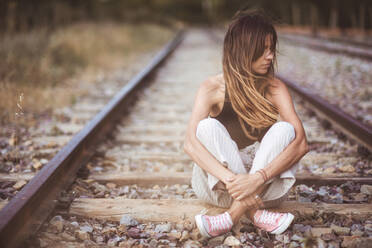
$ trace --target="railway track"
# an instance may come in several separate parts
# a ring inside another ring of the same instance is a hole
[[[355,39],[350,36],[349,37],[334,36],[322,34],[317,34],[319,35],[314,36],[310,34],[303,34],[305,33],[299,34],[288,32],[280,32],[279,30],[280,33],[292,35],[300,35],[306,37],[312,38],[327,42],[333,42],[340,43],[346,45],[351,45],[368,49],[372,48],[372,44],[368,39],[364,39],[364,41],[359,36],[359,39]]]
[[[303,46],[318,50],[324,51],[329,53],[344,54],[348,56],[362,59],[370,61],[372,60],[372,56],[371,45],[356,43],[352,43],[344,41],[343,42],[325,39],[322,39],[314,37],[308,36],[291,34],[287,33],[280,33],[279,38],[284,40],[294,45],[299,46]]]
[[[39,174],[22,190],[26,191],[42,179],[46,189],[37,192],[38,196],[28,195],[21,191],[0,213],[0,243],[2,247],[11,247],[19,244],[32,233],[31,227],[42,227],[28,242],[28,246],[43,247],[53,245],[78,247],[99,245],[104,246],[177,246],[196,247],[208,245],[264,245],[285,243],[285,239],[294,244],[304,243],[291,234],[272,236],[259,233],[245,219],[225,238],[207,240],[201,238],[193,222],[193,216],[201,211],[215,213],[224,210],[211,207],[197,200],[190,186],[192,162],[183,152],[184,134],[195,94],[200,82],[220,71],[220,47],[205,30],[195,29],[189,31],[180,45],[151,78],[142,73],[138,76],[91,122],[50,163],[60,162],[69,168],[59,171],[53,178],[43,178]],[[347,242],[354,230],[342,221],[346,218],[352,219],[361,225],[371,225],[371,197],[368,193],[372,184],[370,160],[359,156],[357,146],[346,139],[341,140],[333,130],[326,129],[299,98],[294,97],[296,108],[304,124],[312,151],[301,162],[297,177],[297,186],[290,195],[290,200],[281,205],[279,211],[293,211],[297,217],[297,226],[291,227],[290,233],[297,233],[302,222],[312,226],[312,230],[306,230],[316,239],[321,238],[323,234],[340,236],[340,242]],[[50,212],[55,203],[57,207],[42,226],[41,225],[47,214],[38,213],[34,219],[25,218],[39,208],[46,213]],[[343,185],[343,192],[324,194],[330,185]],[[336,221],[333,227],[323,226],[329,222],[319,223],[319,218],[330,217]],[[131,91],[142,77],[146,77],[146,87]],[[163,51],[163,57],[179,43],[180,36]],[[79,172],[78,177],[67,190],[63,190],[68,186],[81,164],[85,165]],[[365,242],[369,229],[356,230],[362,232],[361,242]],[[30,203],[23,203],[22,208],[17,205],[23,195]],[[108,137],[93,137],[107,129]],[[45,198],[45,192],[55,197]],[[28,227],[20,230],[21,223]],[[349,229],[341,232],[342,225]],[[69,182],[56,182],[65,180],[70,176]],[[97,140],[103,140],[97,148]],[[116,121],[118,126],[113,130]],[[124,103],[119,107],[124,98]]]

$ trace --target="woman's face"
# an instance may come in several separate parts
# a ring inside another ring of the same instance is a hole
[[[269,35],[268,34],[265,38],[265,48],[264,52],[257,60],[252,63],[252,70],[257,74],[263,75],[267,73],[272,62],[274,55],[274,53],[271,48],[271,36]]]

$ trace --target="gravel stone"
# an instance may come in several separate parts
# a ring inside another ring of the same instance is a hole
[[[354,166],[350,165],[345,165],[347,166],[342,166],[338,169],[342,172],[347,173],[354,173],[355,171],[355,170]]]
[[[108,183],[106,184],[107,188],[112,189],[116,188],[116,184],[112,183]]]
[[[325,169],[324,172],[326,174],[333,174],[335,172],[335,168],[331,167],[329,167]]]
[[[19,180],[21,181],[17,181],[13,186],[14,189],[18,190],[22,188],[23,186],[27,184],[27,181],[23,180]]]
[[[43,158],[41,159],[40,160],[40,161],[43,165],[48,163],[49,162],[48,159]]]
[[[185,242],[184,247],[185,248],[198,248],[203,246],[197,241],[191,240],[189,240]]]
[[[190,238],[189,232],[185,230],[181,232],[183,233],[182,234],[180,240],[182,242]]]
[[[175,230],[172,230],[168,235],[169,239],[174,240],[179,240],[181,237],[182,233]]]
[[[128,226],[126,227],[135,226],[139,224],[138,221],[131,216],[127,214],[125,214],[125,216],[124,214],[120,220],[120,224],[123,225]]]
[[[36,160],[34,160],[33,163],[33,168],[37,170],[42,167],[42,163],[40,161]]]
[[[289,244],[289,248],[295,248],[299,247],[298,243],[294,241],[293,241]]]
[[[323,228],[319,227],[321,228],[312,228],[311,231],[312,235],[316,237],[319,237],[324,234],[328,234],[332,233],[332,229],[330,228]]]
[[[322,238],[318,238],[316,239],[317,243],[317,247],[320,248],[326,248],[327,246],[326,242],[321,239]]]
[[[292,236],[291,239],[292,240],[301,242],[305,239],[304,238],[296,234]]]
[[[45,239],[39,238],[39,244],[41,248],[48,247],[49,244]]]
[[[95,239],[96,242],[100,244],[103,244],[105,240],[104,237],[100,236],[96,236]]]
[[[224,238],[225,240],[225,235],[219,235],[221,236],[214,237],[208,240],[208,245],[213,247],[223,244]]]
[[[170,232],[170,231],[172,227],[170,223],[166,224],[160,224],[155,227],[155,232],[161,233],[164,232]]]
[[[156,248],[158,244],[158,241],[154,239],[153,239],[149,242],[149,246],[152,248]]]
[[[371,247],[372,238],[364,238],[357,236],[345,236],[341,245],[343,247],[358,248],[367,247]]]
[[[83,241],[88,240],[90,240],[90,236],[89,233],[81,230],[77,230],[76,232],[75,230],[75,234],[77,237],[78,238]]]
[[[70,225],[76,228],[79,227],[79,223],[75,221],[74,221],[70,223]]]
[[[351,231],[351,235],[354,236],[363,236],[364,232],[359,230],[354,230],[356,231]]]
[[[83,225],[85,226],[81,226],[80,229],[80,230],[85,232],[90,233],[94,230],[93,229],[92,227],[88,225]]]
[[[340,246],[340,244],[339,243],[335,241],[332,241],[328,243],[328,248],[339,248]]]
[[[366,224],[364,227],[364,229],[367,233],[372,234],[372,224]]]
[[[321,238],[326,241],[331,241],[336,239],[337,238],[335,234],[333,232],[331,233],[326,233],[321,235]]]
[[[224,244],[225,245],[232,246],[236,246],[241,245],[240,241],[236,238],[233,236],[229,236],[225,239]]]
[[[64,225],[64,218],[63,220],[62,216],[58,215],[56,216],[55,216],[51,219],[50,224],[57,232],[62,232]]]
[[[137,228],[131,227],[128,231],[127,233],[129,237],[136,239],[142,238],[141,237],[141,230]]]
[[[275,237],[276,240],[280,242],[283,242],[284,235],[282,234],[276,234]],[[255,239],[250,238],[249,239],[253,241]]]
[[[362,185],[361,188],[360,192],[367,195],[372,195],[372,185]]]
[[[75,237],[65,232],[64,232],[60,234],[63,239],[69,241],[74,241],[77,239]]]
[[[117,236],[113,238],[108,240],[107,245],[110,246],[117,246],[118,242],[122,240],[123,239]]]

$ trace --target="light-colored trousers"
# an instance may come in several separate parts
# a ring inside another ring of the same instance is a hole
[[[209,152],[211,152],[215,158],[231,171],[236,174],[240,174],[247,173],[252,174],[266,166],[287,147],[295,137],[295,132],[293,127],[289,122],[279,121],[272,125],[260,142],[256,142],[251,145],[239,150],[236,142],[232,139],[224,125],[216,119],[208,116],[208,118],[201,120],[197,127],[196,136]],[[233,199],[228,193],[226,189],[216,189],[215,187],[219,180],[199,167],[195,162],[193,162],[192,187],[198,198],[210,204],[224,208],[229,208]],[[270,184],[266,190],[260,194],[262,200],[265,208],[275,207],[287,198],[289,190],[295,184],[295,173],[299,164],[297,163],[288,170],[273,178],[265,183]]]

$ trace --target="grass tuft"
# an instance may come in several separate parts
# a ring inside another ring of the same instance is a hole
[[[132,24],[104,23],[79,23],[50,32],[43,30],[36,30],[28,33],[2,37],[0,41],[0,56],[5,59],[0,60],[0,117],[2,123],[13,122],[17,120],[15,114],[19,109],[17,102],[20,95],[24,92],[24,100],[22,104],[23,112],[42,112],[48,109],[76,103],[76,93],[73,86],[66,83],[81,76],[87,74],[92,74],[116,69],[128,65],[136,55],[157,48],[169,40],[174,32],[170,29],[157,25],[144,23],[136,25]],[[94,74],[87,77],[94,78]]]

